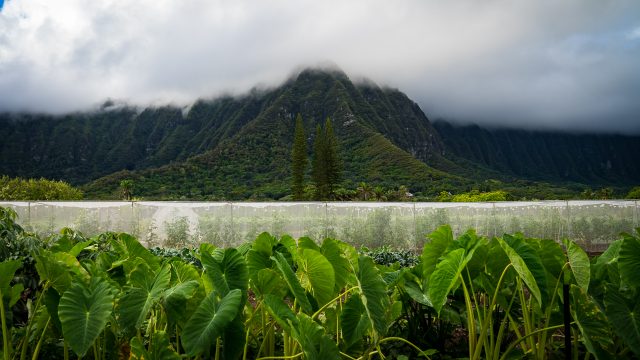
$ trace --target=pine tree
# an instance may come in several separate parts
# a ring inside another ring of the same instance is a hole
[[[323,128],[318,125],[316,129],[316,135],[314,143],[314,155],[312,165],[312,175],[316,188],[315,200],[328,200],[333,193],[334,189],[341,179],[341,162],[338,152],[338,144],[333,131],[331,121],[328,117]]]
[[[307,152],[306,141],[303,122],[300,114],[298,114],[296,118],[294,136],[294,141],[292,151],[292,162],[291,166],[292,172],[292,191],[294,200],[302,200],[304,196],[304,176],[307,164]]]

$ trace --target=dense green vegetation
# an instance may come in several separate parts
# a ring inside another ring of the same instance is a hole
[[[640,186],[635,186],[637,187],[632,188],[626,196],[627,199],[640,199]]]
[[[305,171],[308,163],[307,156],[307,147],[304,126],[300,114],[298,114],[296,118],[291,158],[292,188],[292,192],[293,200],[302,200],[304,196]]]
[[[549,181],[557,183],[575,182],[597,187],[608,185],[623,187],[637,184],[640,177],[640,164],[637,160],[637,156],[640,152],[640,139],[636,136],[592,134],[576,134],[508,129],[485,129],[474,125],[458,126],[437,120],[434,125],[446,148],[453,156],[468,160],[502,173],[525,179]]]
[[[447,225],[430,234],[418,260],[403,264],[382,260],[380,265],[347,244],[330,238],[318,243],[308,238],[274,237],[266,233],[237,248],[218,248],[206,243],[193,250],[150,252],[129,234],[104,233],[89,239],[69,229],[43,240],[27,233],[16,223],[14,212],[0,208],[0,306],[2,318],[2,350],[5,359],[68,358],[73,353],[81,357],[97,359],[133,358],[304,359],[432,358],[443,359],[466,357],[471,359],[558,358],[570,350],[578,358],[639,358],[640,352],[639,300],[640,236],[625,234],[600,256],[590,259],[578,245],[567,239],[563,246],[551,240],[527,239],[517,234],[488,239],[469,231],[455,239]]]
[[[472,191],[467,193],[457,194],[454,195],[448,192],[441,192],[438,197],[438,201],[450,202],[481,202],[500,201],[504,201],[508,200],[508,195],[505,191],[501,191],[481,192],[477,190]]]
[[[146,199],[235,200],[292,198],[290,165],[296,114],[300,114],[307,132],[306,145],[308,159],[316,137],[313,130],[330,116],[342,160],[342,178],[335,188],[355,189],[361,181],[390,189],[405,185],[417,200],[435,200],[442,191],[459,194],[477,190],[483,192],[503,190],[515,199],[579,198],[587,186],[596,189],[611,187],[615,197],[622,197],[640,180],[640,171],[633,155],[640,152],[639,137],[575,135],[520,132],[511,130],[491,131],[474,128],[455,128],[441,123],[434,128],[420,108],[403,93],[369,83],[353,84],[346,75],[338,71],[305,70],[279,87],[241,96],[199,101],[187,108],[163,107],[140,109],[108,103],[99,111],[55,116],[27,114],[0,114],[0,175],[60,179],[82,187],[87,198],[118,199],[123,197],[119,183],[124,180],[134,180],[136,197]],[[305,178],[311,178],[311,169],[306,169]]]
[[[25,200],[79,200],[83,198],[82,191],[62,181],[53,181],[45,179],[33,179],[11,178],[7,176],[0,176],[0,199],[5,200],[16,200],[20,201]]]

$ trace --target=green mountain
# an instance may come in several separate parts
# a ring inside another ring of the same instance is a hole
[[[306,70],[277,89],[260,93],[254,92],[247,98],[234,100],[251,104],[250,109],[260,109],[248,122],[243,115],[250,113],[243,107],[237,107],[241,114],[230,112],[209,122],[216,124],[218,129],[225,125],[229,127],[217,141],[211,143],[210,149],[183,162],[170,164],[157,168],[134,172],[120,172],[92,182],[85,188],[88,194],[100,197],[112,195],[121,179],[131,178],[143,192],[138,194],[145,197],[166,198],[176,197],[217,199],[282,198],[290,193],[290,155],[296,114],[300,113],[304,121],[308,143],[308,149],[312,149],[316,126],[331,117],[340,146],[340,153],[344,169],[344,186],[351,187],[361,181],[392,188],[405,184],[414,192],[435,192],[437,188],[450,186],[457,187],[472,184],[469,180],[437,170],[427,165],[430,159],[441,157],[442,144],[422,111],[404,95],[395,90],[382,89],[373,85],[356,86],[341,72]],[[237,120],[238,126],[229,126],[226,117]],[[218,105],[215,101],[206,104],[214,109]],[[195,106],[184,121],[189,123]],[[422,155],[423,162],[409,152]],[[399,121],[384,121],[391,116]],[[201,131],[210,132],[212,128]]]
[[[441,121],[435,121],[434,126],[442,138],[449,157],[462,158],[492,169],[506,175],[526,179],[555,182],[576,182],[596,187],[607,185],[627,186],[640,183],[640,137],[636,136],[594,134],[577,134],[543,131],[532,131],[500,128],[494,129],[482,128],[476,125],[461,126]]]
[[[477,188],[507,188],[517,197],[565,197],[580,191],[582,185],[574,183],[623,186],[640,182],[636,165],[622,151],[640,153],[639,137],[624,138],[625,147],[617,145],[621,137],[594,136],[588,141],[577,135],[535,133],[530,140],[526,132],[505,129],[501,135],[480,128],[466,129],[439,123],[434,127],[416,104],[398,90],[379,87],[372,83],[354,84],[343,72],[310,69],[301,72],[277,88],[253,91],[241,97],[222,97],[212,100],[201,100],[186,108],[169,106],[140,109],[107,102],[100,110],[59,116],[24,114],[0,114],[0,174],[25,177],[42,177],[64,180],[83,187],[87,198],[117,198],[120,180],[131,179],[134,183],[134,196],[161,199],[279,199],[290,194],[290,156],[296,114],[300,113],[304,121],[308,144],[311,153],[316,127],[330,117],[339,143],[343,167],[343,187],[354,188],[359,181],[391,188],[404,185],[418,195],[432,197],[442,191],[461,192]],[[600,171],[600,162],[609,159],[606,172]],[[562,185],[552,185],[529,180],[539,180]],[[546,169],[544,164],[553,164],[553,170]],[[599,144],[590,150],[582,147]],[[589,158],[590,151],[598,153]]]

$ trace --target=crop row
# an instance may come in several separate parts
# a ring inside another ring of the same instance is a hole
[[[344,242],[325,238],[320,244],[309,238],[276,237],[264,232],[253,241],[235,248],[219,248],[203,243],[199,248],[155,255],[127,233],[105,233],[88,239],[69,229],[44,239],[25,232],[16,222],[14,212],[0,207],[0,312],[2,319],[2,351],[4,359],[68,358],[73,355],[96,359],[205,359],[313,359],[426,358],[443,359],[465,357],[472,359],[554,358],[569,354],[574,357],[632,358],[640,356],[640,301],[640,236],[625,234],[600,256],[592,259],[570,239],[561,244],[551,240],[525,238],[519,234],[490,238],[478,236],[471,230],[456,238],[446,225],[431,233],[417,262],[381,265]],[[388,262],[389,257],[373,250],[370,254]]]

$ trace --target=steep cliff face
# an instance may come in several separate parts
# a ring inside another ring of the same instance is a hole
[[[636,136],[561,133],[510,129],[486,129],[475,126],[457,126],[444,122],[436,122],[434,126],[442,138],[447,149],[452,155],[472,161],[502,173],[528,179],[561,182],[571,181],[600,186],[604,184],[619,185],[632,185],[640,182],[640,137]]]

